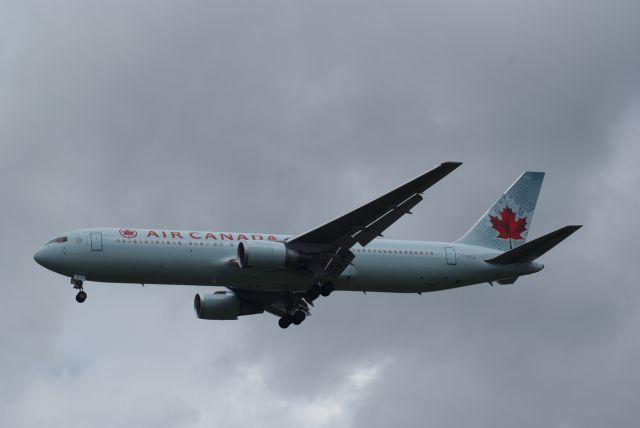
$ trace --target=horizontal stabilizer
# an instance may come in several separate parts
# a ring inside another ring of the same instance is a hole
[[[485,260],[489,263],[498,264],[509,264],[514,263],[529,262],[538,258],[554,247],[577,230],[583,226],[580,225],[567,226],[538,238],[506,252],[496,257]]]

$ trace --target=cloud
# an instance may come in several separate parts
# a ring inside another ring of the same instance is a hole
[[[66,366],[60,370],[51,370],[46,374],[29,379],[24,392],[8,399],[3,410],[3,421],[12,426],[36,426],[46,423],[52,426],[111,426],[115,424],[135,424],[139,426],[210,426],[212,420],[224,427],[244,426],[250,420],[264,420],[268,425],[297,424],[310,427],[351,426],[354,410],[361,407],[388,361],[361,361],[349,367],[331,370],[331,380],[292,398],[288,390],[276,387],[277,383],[269,360],[235,361],[227,359],[224,350],[236,338],[230,336],[226,339],[219,337],[214,346],[204,346],[209,356],[204,358],[202,353],[173,351],[160,341],[152,339],[91,356],[91,360],[79,365],[64,358],[61,362]]]
[[[637,386],[637,272],[633,242],[636,211],[639,77],[637,6],[624,0],[605,3],[565,2],[330,2],[170,1],[102,2],[67,0],[51,3],[33,1],[0,3],[0,191],[3,225],[3,282],[0,309],[0,420],[1,426],[74,425],[232,426],[297,424],[303,426],[473,425],[488,426],[635,426]],[[192,287],[146,287],[90,283],[87,303],[76,305],[68,280],[38,267],[30,257],[39,245],[65,230],[93,226],[130,226],[296,233],[328,220],[445,160],[462,160],[466,164],[426,193],[422,204],[385,234],[392,238],[448,240],[457,239],[525,168],[547,171],[530,238],[573,222],[586,226],[544,258],[545,270],[505,287],[483,285],[420,296],[337,293],[319,303],[303,326],[281,331],[271,315],[247,317],[235,322],[203,322],[192,315]]]

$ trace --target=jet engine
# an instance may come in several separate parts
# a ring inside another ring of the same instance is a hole
[[[310,256],[302,254],[295,250],[286,247],[284,243],[272,241],[243,241],[238,244],[237,257],[238,263],[241,268],[252,268],[268,270],[275,270],[287,267],[294,267],[310,261]]]
[[[255,314],[264,312],[264,307],[258,304],[241,299],[233,292],[220,291],[210,294],[195,294],[194,307],[196,314],[199,319],[216,320],[236,320],[238,316]]]

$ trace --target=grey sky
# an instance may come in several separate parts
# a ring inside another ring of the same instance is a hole
[[[0,1],[0,194],[4,229],[0,255],[3,277],[0,305],[0,425],[10,427],[138,426],[189,427],[222,426],[382,427],[397,426],[564,427],[638,426],[640,298],[636,249],[640,147],[640,6],[634,1],[461,1],[457,2],[375,1]],[[77,305],[69,281],[37,266],[31,256],[43,242],[66,230],[97,225],[297,233],[340,214],[447,159],[466,164],[430,190],[413,215],[390,228],[387,237],[452,241],[461,235],[525,168],[547,172],[530,237],[535,237],[564,225],[578,223],[586,226],[543,259],[546,269],[511,286],[482,285],[419,296],[337,293],[319,302],[311,318],[301,327],[280,331],[273,316],[261,315],[229,322],[197,321],[191,307],[196,287],[87,284],[88,302]]]

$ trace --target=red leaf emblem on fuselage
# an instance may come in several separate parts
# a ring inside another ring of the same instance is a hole
[[[500,217],[488,215],[492,225],[492,226],[498,233],[498,238],[505,239],[509,239],[510,248],[512,248],[512,240],[515,239],[520,240],[524,239],[521,235],[526,229],[527,222],[525,217],[516,220],[515,212],[507,206],[500,211]]]
[[[120,229],[119,232],[121,235],[122,236],[126,238],[133,238],[137,236],[137,231],[130,229]]]

